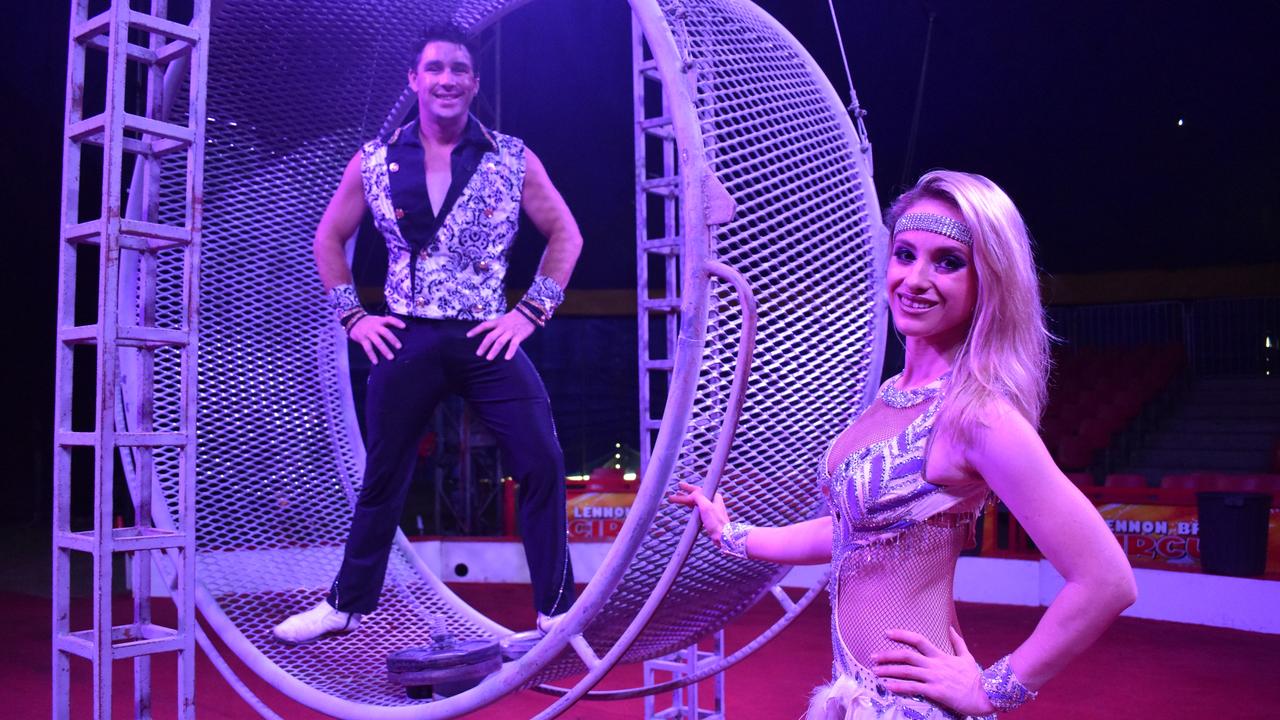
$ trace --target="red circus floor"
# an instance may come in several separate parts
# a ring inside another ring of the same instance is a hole
[[[1112,720],[1118,717],[1140,720],[1280,718],[1279,636],[1122,617],[1102,640],[1045,689],[1040,699],[1009,717],[1029,720],[1055,718]],[[808,690],[826,679],[831,662],[826,599],[817,601],[781,636],[729,671],[727,678],[729,720],[794,719],[802,715]],[[0,718],[46,718],[50,716],[49,600],[45,597],[3,591],[0,595],[0,608],[14,636],[0,661],[0,672],[4,678]],[[1030,632],[1042,609],[962,603],[959,612],[971,649],[980,661],[988,662],[1008,651]],[[456,590],[477,609],[512,628],[530,624],[523,586],[515,593],[509,585],[458,584]],[[257,715],[237,697],[202,655],[197,674],[198,717],[202,720],[251,718]],[[548,704],[549,697],[526,690],[471,716],[477,718],[528,718]],[[561,717],[580,719],[643,718],[643,700],[581,703]],[[776,617],[773,608],[746,613],[727,628],[727,642],[732,649],[755,637]],[[156,661],[156,718],[172,717],[173,667]],[[292,720],[324,717],[290,702],[255,679],[252,684],[282,717]],[[116,670],[115,717],[132,717],[129,666],[121,663]],[[75,717],[87,717],[89,692],[86,669],[73,674]],[[641,667],[629,666],[616,670],[605,686],[628,687],[640,684]]]

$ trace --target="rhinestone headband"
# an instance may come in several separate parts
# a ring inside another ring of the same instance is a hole
[[[932,213],[909,213],[899,218],[894,229],[894,235],[907,230],[920,230],[943,236],[961,243],[971,248],[973,243],[971,231],[965,224],[950,217]]]

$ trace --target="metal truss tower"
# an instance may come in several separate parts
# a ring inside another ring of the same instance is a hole
[[[151,657],[161,653],[177,654],[176,718],[194,718],[195,408],[198,280],[205,115],[204,97],[210,0],[195,0],[190,21],[177,21],[166,0],[111,0],[107,9],[90,17],[90,0],[73,0],[69,33],[60,234],[54,454],[52,676],[53,718],[71,718],[71,658],[87,659],[92,668],[92,717],[111,717],[113,662],[133,659],[135,718],[152,717]],[[182,404],[177,416],[154,411],[156,363],[173,363],[180,369]],[[163,557],[178,612],[171,628],[153,618],[151,565]],[[73,618],[71,559],[78,552],[92,561],[92,613]],[[113,617],[113,561],[121,554],[131,558],[132,609],[127,619]],[[179,218],[180,224],[161,222],[160,172],[185,171],[184,207],[165,215]],[[181,307],[157,307],[156,274],[159,263],[181,263]],[[115,478],[123,467],[132,467],[132,524],[115,528]],[[87,523],[72,516],[73,475],[92,478],[92,514]],[[93,369],[92,403],[74,382],[78,361],[86,378],[91,357]],[[178,467],[178,486],[162,488],[156,480],[156,466]],[[170,101],[180,86],[187,86],[186,103],[169,119]],[[127,207],[123,205],[125,177],[132,175]],[[100,202],[92,199],[100,162]],[[168,502],[176,513],[156,512]]]
[[[634,124],[637,294],[639,372],[640,452],[640,475],[647,468],[655,436],[662,425],[661,413],[674,366],[675,349],[680,319],[681,256],[684,241],[679,228],[681,191],[676,136],[662,78],[637,20],[632,19],[633,115]]]

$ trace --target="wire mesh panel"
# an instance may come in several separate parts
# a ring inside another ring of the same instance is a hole
[[[308,647],[288,649],[273,642],[270,629],[286,615],[313,605],[332,580],[340,562],[364,459],[347,383],[346,342],[327,309],[310,250],[313,231],[351,153],[382,128],[401,93],[412,44],[425,24],[451,17],[471,25],[513,3],[473,3],[467,8],[401,2],[329,3],[226,0],[215,17],[208,87],[208,140],[205,169],[206,249],[199,310],[207,329],[198,357],[202,376],[198,401],[198,576],[217,608],[247,643],[285,673],[322,692],[373,705],[405,704],[404,691],[385,681],[385,655],[428,639],[429,614],[442,614],[460,636],[488,636],[501,629],[468,609],[419,569],[404,545],[393,551],[383,603],[359,634]],[[180,291],[179,267],[162,267],[162,295],[172,298]],[[177,393],[156,399],[160,418],[177,414]],[[166,497],[175,498],[176,466],[161,468]],[[162,363],[156,372],[176,378],[176,365]]]
[[[357,633],[298,648],[278,646],[269,634],[275,622],[316,602],[338,569],[363,462],[346,367],[346,340],[327,310],[311,256],[311,235],[346,162],[361,143],[399,123],[408,54],[420,26],[447,18],[476,29],[524,2],[340,2],[224,0],[214,17],[209,72],[198,426],[198,574],[204,590],[201,607],[218,632],[253,669],[294,697],[346,717],[416,702],[385,680],[385,655],[427,641],[430,615],[440,614],[460,637],[492,636],[505,630],[471,610],[428,572],[402,539],[393,551],[382,603]],[[692,154],[693,179],[708,171],[736,204],[736,213],[708,236],[704,206],[683,203],[687,242],[708,244],[687,256],[722,261],[746,275],[759,299],[760,327],[749,395],[721,486],[736,517],[767,526],[804,519],[818,508],[812,471],[826,441],[863,405],[879,373],[876,242],[880,220],[859,140],[833,90],[801,47],[777,23],[745,0],[657,2],[666,26],[648,38],[680,55],[684,69],[664,68],[663,86],[680,86],[693,121],[675,127],[681,150]],[[633,661],[664,655],[706,636],[752,604],[782,576],[778,566],[727,559],[700,542],[647,628],[624,658]],[[706,327],[706,345],[679,358],[698,374],[691,418],[683,427],[663,428],[683,437],[670,474],[647,492],[662,494],[677,481],[701,482],[723,424],[743,319],[733,288],[711,279],[710,293],[685,304]],[[589,645],[606,651],[649,598],[689,519],[688,510],[663,503],[616,591],[583,630]],[[510,687],[548,681],[583,670],[576,655],[565,652],[537,672],[520,675]],[[161,264],[162,308],[181,288],[173,266]],[[158,463],[167,499],[174,496],[177,468]],[[157,361],[158,386],[176,385],[176,366]],[[175,416],[177,394],[157,397],[157,417]]]
[[[819,507],[814,471],[825,444],[867,403],[879,380],[881,354],[876,339],[883,324],[883,308],[877,306],[882,275],[877,259],[880,213],[858,138],[835,93],[801,46],[774,20],[750,3],[733,0],[658,2],[689,74],[702,143],[702,160],[737,204],[733,220],[715,229],[711,256],[743,272],[758,295],[759,328],[747,399],[721,484],[731,515],[759,525],[774,525],[811,518]],[[668,654],[710,633],[756,602],[787,571],[774,565],[728,559],[708,543],[698,543],[649,625],[622,660],[632,662]],[[707,334],[691,422],[668,485],[702,482],[717,439],[733,372],[742,318],[732,287],[714,280],[708,304]],[[688,510],[668,504],[659,510],[647,537],[611,602],[585,635],[594,647],[605,650],[653,589],[688,520]],[[567,673],[571,668],[552,665],[548,675]],[[577,658],[565,658],[575,672]]]

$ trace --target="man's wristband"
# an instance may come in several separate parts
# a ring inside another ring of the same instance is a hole
[[[544,275],[537,275],[528,291],[519,303],[529,303],[537,312],[543,323],[550,319],[555,310],[564,301],[564,289],[553,279]]]
[[[535,326],[540,328],[545,326],[545,320],[528,307],[526,302],[522,301],[516,305],[515,309]]]
[[[722,527],[720,549],[725,554],[743,559],[750,559],[747,553],[747,537],[755,527],[744,522],[732,521]]]
[[[350,310],[342,316],[340,322],[345,332],[349,335],[356,324],[362,319],[369,315],[363,308],[357,308]]]
[[[347,283],[336,286],[329,290],[327,295],[330,306],[341,324],[354,310],[364,310],[355,288],[352,284]]]
[[[544,309],[528,300],[521,299],[517,304],[517,308],[533,318],[540,326],[545,324],[549,316],[545,313]]]
[[[994,707],[1001,711],[1012,710],[1034,699],[1038,694],[1028,688],[1018,679],[1009,663],[1009,656],[1007,655],[982,671],[981,676],[983,689]]]

